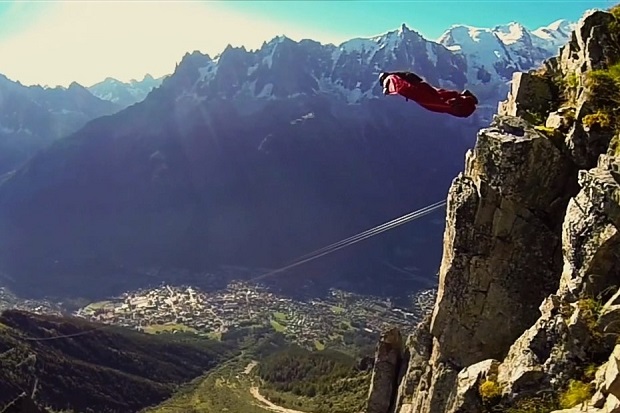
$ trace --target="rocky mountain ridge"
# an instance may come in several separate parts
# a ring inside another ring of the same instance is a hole
[[[154,78],[150,74],[146,74],[142,80],[131,79],[130,81],[125,82],[109,77],[102,81],[88,87],[87,88],[93,95],[101,99],[109,101],[121,106],[124,108],[144,100],[148,94],[155,88],[160,86],[165,77]]]
[[[0,176],[5,173],[20,166],[36,152],[61,137],[76,131],[92,119],[111,114],[122,108],[111,102],[99,99],[91,94],[88,90],[76,83],[72,83],[68,88],[59,87],[46,89],[39,86],[25,86],[18,82],[14,82],[0,74]]]
[[[498,99],[506,95],[513,72],[525,71],[537,67],[546,59],[557,54],[560,47],[568,41],[575,24],[566,20],[558,20],[546,26],[531,31],[518,22],[514,22],[489,28],[483,28],[464,25],[455,25],[441,35],[438,42],[456,53],[464,56],[467,63],[467,74],[468,82],[467,87],[476,92],[482,100]]]
[[[424,75],[429,81],[448,87],[469,88],[478,94],[482,103],[479,113],[481,122],[486,122],[500,97],[504,95],[511,75],[516,70],[526,70],[539,64],[545,58],[554,54],[557,47],[568,40],[567,31],[571,23],[562,20],[531,31],[516,22],[490,29],[454,25],[436,41],[429,40],[405,26],[375,37],[350,39],[337,46],[306,40],[295,42],[283,36],[271,40],[255,51],[229,47],[214,58],[194,52],[191,59],[198,73],[193,73],[182,98],[202,100],[207,95],[232,93],[247,100],[256,100],[293,97],[301,93],[326,93],[356,105],[362,100],[382,96],[375,80],[381,70],[413,70]],[[5,114],[0,120],[0,175],[13,169],[54,140],[72,133],[94,118],[113,113],[143,100],[154,89],[160,86],[166,76],[155,79],[147,74],[142,80],[120,81],[109,77],[85,89],[75,82],[68,88],[43,88],[39,86],[27,87],[2,77],[0,93],[0,107]],[[243,71],[225,62],[231,60],[242,65]],[[86,89],[98,99],[85,96]],[[40,108],[31,102],[45,102]],[[227,74],[217,76],[218,70]]]
[[[556,54],[559,47],[567,41],[573,24],[565,20],[559,21],[532,31],[515,22],[490,29],[459,25],[451,27],[435,42],[424,37],[404,24],[400,28],[375,37],[350,39],[339,45],[323,44],[310,40],[294,41],[284,36],[276,37],[257,50],[248,51],[243,47],[228,46],[222,53],[212,58],[197,51],[184,57],[184,62],[191,61],[192,73],[187,73],[185,92],[181,98],[199,101],[219,95],[229,98],[262,99],[278,99],[304,94],[320,93],[328,94],[351,104],[359,104],[362,100],[381,97],[381,90],[376,81],[377,75],[384,70],[411,70],[424,76],[428,81],[441,86],[460,89],[468,88],[478,95],[482,104],[479,112],[486,120],[501,96],[505,96],[513,72],[537,67],[543,60]]]
[[[434,309],[405,343],[394,341],[395,333],[385,335],[378,345],[376,363],[384,360],[402,345],[401,362],[391,364],[388,374],[377,374],[369,393],[368,413],[382,413],[579,412],[620,412],[618,327],[620,283],[620,239],[618,235],[620,204],[620,158],[616,107],[620,97],[620,7],[609,11],[590,11],[577,23],[569,43],[537,70],[515,74],[507,100],[501,103],[493,123],[479,131],[475,147],[467,153],[464,171],[455,178],[449,192],[438,293]]]

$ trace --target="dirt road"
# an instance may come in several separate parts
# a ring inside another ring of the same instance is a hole
[[[250,392],[254,398],[265,406],[260,406],[266,408],[274,412],[279,413],[307,413],[300,411],[286,408],[276,405],[268,400],[260,394],[258,387],[251,387]]]

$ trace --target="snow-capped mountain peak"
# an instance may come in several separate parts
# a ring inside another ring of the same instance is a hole
[[[564,19],[560,19],[546,26],[544,26],[532,31],[537,44],[542,43],[541,47],[547,47],[547,50],[557,52],[561,46],[567,42],[570,37],[572,32],[577,24]]]
[[[381,71],[410,70],[420,74],[433,84],[450,88],[468,88],[478,95],[480,101],[494,111],[496,106],[493,102],[507,93],[509,81],[515,71],[526,71],[541,64],[546,59],[558,53],[560,46],[568,41],[575,23],[559,20],[532,31],[515,21],[489,28],[458,24],[452,26],[435,41],[429,40],[403,23],[396,29],[374,36],[353,38],[338,45],[324,44],[311,40],[295,41],[284,35],[275,36],[255,51],[229,45],[213,58],[198,51],[186,54],[176,68],[173,76],[164,83],[164,87],[179,101],[192,101],[197,103],[217,97],[226,99],[249,98],[263,100],[287,98],[307,94],[327,93],[354,105],[365,99],[381,97],[381,89],[377,82],[377,76]],[[141,89],[141,84],[148,84],[149,88],[162,79],[153,79],[149,76],[138,82],[132,81],[128,84],[111,79],[89,88],[96,96],[117,102],[119,93],[111,89],[126,89],[132,102],[140,100],[137,94],[129,92]]]
[[[558,20],[548,25],[532,31],[515,21],[489,28],[475,27],[461,24],[452,26],[441,35],[437,41],[452,51],[462,55],[467,61],[467,76],[469,81],[468,85],[484,99],[487,95],[507,93],[507,84],[515,71],[525,71],[538,66],[546,59],[557,54],[560,47],[569,40],[574,24],[565,20]]]
[[[163,85],[179,100],[199,102],[218,97],[227,99],[248,98],[267,100],[322,93],[328,94],[351,103],[360,103],[363,99],[381,96],[381,89],[376,78],[381,71],[392,70],[412,70],[422,74],[435,84],[463,88],[466,83],[464,58],[452,53],[440,44],[424,39],[419,33],[403,24],[399,28],[377,36],[351,39],[338,45],[320,43],[310,40],[295,41],[285,36],[279,36],[263,43],[261,49],[249,51],[243,48],[227,47],[214,61],[202,56],[186,55],[179,64],[172,79]]]
[[[516,22],[511,22],[506,25],[499,25],[493,28],[493,31],[500,39],[505,45],[510,45],[521,41],[524,37],[529,36],[528,30],[521,24]]]
[[[115,78],[109,77],[98,83],[87,88],[92,94],[101,99],[110,101],[125,107],[143,100],[153,88],[158,87],[165,77],[154,79],[150,74],[146,74],[142,80],[131,79],[129,82],[123,82]]]

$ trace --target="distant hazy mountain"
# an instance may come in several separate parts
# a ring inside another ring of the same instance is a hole
[[[73,83],[68,87],[45,88],[38,86],[27,87],[18,82],[12,81],[0,74],[0,174],[8,172],[21,164],[40,149],[61,136],[67,135],[82,127],[88,121],[94,118],[116,112],[120,107],[110,102],[99,99],[77,83]]]
[[[88,90],[94,95],[104,100],[110,101],[123,107],[123,108],[143,100],[152,90],[160,85],[165,77],[155,78],[148,74],[140,81],[133,79],[128,82],[123,82],[113,78],[109,77],[102,81],[89,87]]]
[[[436,43],[405,26],[373,38],[349,40],[338,46],[278,37],[254,51],[229,46],[214,58],[197,52],[185,55],[173,73],[143,100],[114,115],[93,120],[77,132],[36,156],[0,187],[0,263],[6,272],[15,276],[18,291],[40,294],[49,293],[100,294],[117,292],[133,282],[132,267],[151,266],[203,269],[223,264],[277,267],[300,255],[444,198],[454,176],[462,169],[465,151],[473,144],[477,130],[494,111],[513,71],[535,66],[557,46],[564,26],[559,24],[543,30],[548,36],[535,35],[517,25],[485,29],[452,28]],[[440,262],[443,221],[429,216],[295,271],[297,276],[312,277],[334,284],[344,279],[375,293],[401,293],[404,278],[432,280]],[[481,110],[469,119],[452,118],[423,110],[414,103],[382,95],[376,77],[383,70],[414,70],[435,84],[461,89],[468,88],[484,93]],[[294,289],[300,287],[293,276],[277,281]]]

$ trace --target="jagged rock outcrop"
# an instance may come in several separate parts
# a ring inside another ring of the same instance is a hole
[[[465,169],[453,182],[449,192],[438,295],[432,314],[407,342],[406,359],[407,371],[400,384],[394,413],[462,413],[506,410],[512,406],[534,405],[540,411],[560,410],[567,413],[579,403],[602,412],[620,411],[620,402],[615,388],[620,389],[620,348],[613,351],[620,327],[620,283],[620,152],[611,145],[617,138],[618,121],[609,102],[601,98],[601,85],[596,83],[610,65],[620,61],[620,45],[615,29],[619,23],[611,12],[597,11],[588,13],[579,21],[569,44],[539,70],[516,75],[507,100],[499,105],[499,110],[491,125],[478,133],[476,146],[466,154]],[[620,93],[610,83],[606,93]],[[599,368],[595,380],[591,372]]]
[[[498,106],[498,112],[507,115],[523,117],[525,118],[532,113],[538,113],[550,110],[550,104],[553,100],[554,95],[554,91],[550,82],[545,78],[528,73],[518,72],[513,75],[510,89],[507,100],[500,102]]]
[[[495,363],[489,362],[473,369],[476,379],[472,380],[471,366],[488,359],[502,360],[512,344],[538,317],[537,309],[544,297],[557,289],[559,281],[557,276],[562,269],[559,219],[555,219],[555,212],[568,202],[565,192],[570,183],[572,165],[547,138],[524,121],[516,117],[500,116],[491,127],[480,132],[476,146],[467,158],[465,171],[454,180],[448,199],[447,221],[438,295],[429,329],[434,341],[431,358],[411,365],[411,369],[421,368],[428,361],[425,373],[428,381],[419,385],[413,393],[411,406],[404,406],[403,412],[477,411],[468,409],[478,378]],[[436,396],[452,394],[455,388],[459,389],[452,398]]]
[[[411,402],[411,396],[424,377],[423,375],[425,371],[424,367],[431,354],[433,341],[429,329],[431,318],[429,313],[417,327],[414,333],[408,338],[405,348],[405,359],[407,362],[406,366],[401,366],[405,371],[400,384],[395,405],[398,406]]]
[[[395,328],[383,333],[377,346],[375,356],[375,363],[373,369],[366,413],[388,413],[392,407],[402,359],[403,344],[401,334],[399,330]]]

